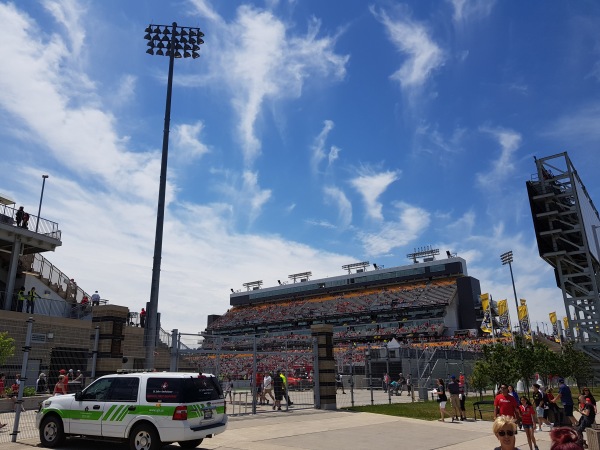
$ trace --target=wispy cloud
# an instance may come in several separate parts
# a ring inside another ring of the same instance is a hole
[[[338,36],[320,36],[320,22],[316,19],[311,20],[304,36],[291,33],[291,27],[269,11],[243,5],[238,8],[235,20],[229,24],[223,20],[206,1],[193,1],[198,15],[205,15],[218,30],[209,59],[212,82],[224,84],[232,95],[232,104],[239,118],[238,131],[246,165],[250,167],[262,151],[257,124],[265,102],[269,100],[294,99],[300,96],[307,79],[315,77],[325,80],[340,80],[344,78],[349,57],[334,52]]]
[[[400,68],[390,77],[400,82],[401,86],[405,89],[419,88],[424,84],[434,71],[444,63],[445,58],[444,53],[438,45],[432,39],[426,26],[415,21],[410,21],[406,16],[391,18],[384,10],[377,11],[371,6],[371,11],[384,26],[391,42],[395,45],[398,51],[408,56]]]
[[[359,232],[359,238],[363,244],[366,254],[374,256],[379,256],[387,254],[394,249],[408,244],[420,236],[428,228],[430,221],[430,215],[426,210],[409,204],[404,202],[396,202],[394,205],[396,218],[382,224],[378,231],[374,232]]]
[[[326,187],[323,189],[325,196],[325,202],[328,204],[333,204],[338,210],[339,227],[342,229],[348,228],[352,222],[352,205],[343,191],[336,187]]]
[[[367,216],[376,220],[383,220],[382,205],[377,199],[388,189],[389,185],[398,179],[401,173],[400,171],[388,171],[376,173],[371,169],[367,168],[361,170],[358,176],[350,180],[350,184],[359,192],[362,197],[365,204],[366,212]]]
[[[501,128],[481,127],[480,131],[489,134],[495,138],[500,146],[501,151],[499,157],[491,163],[491,168],[485,172],[481,172],[476,175],[476,180],[479,185],[488,187],[497,185],[504,180],[515,171],[514,156],[516,150],[520,147],[521,141],[521,134],[512,130]]]
[[[189,161],[190,159],[200,157],[209,151],[209,147],[200,140],[200,136],[204,128],[204,124],[200,121],[193,124],[182,124],[176,125],[173,131],[173,139],[175,148],[178,150],[178,157]]]
[[[597,123],[600,123],[600,102],[585,105],[577,110],[566,111],[564,115],[558,118],[542,131],[543,136],[570,142],[585,142],[583,143],[597,142],[600,138],[600,128]]]
[[[315,174],[319,171],[319,167],[321,163],[327,156],[325,149],[327,138],[330,132],[334,127],[334,122],[330,120],[325,120],[323,128],[314,140],[314,141],[311,147],[311,169],[313,174]],[[334,161],[337,157],[337,151],[336,149]],[[333,150],[333,148],[330,152],[330,156]]]
[[[453,17],[454,22],[463,24],[489,16],[495,4],[495,0],[448,0],[452,5],[454,10]]]

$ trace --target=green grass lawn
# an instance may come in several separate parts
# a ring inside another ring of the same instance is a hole
[[[403,403],[388,405],[360,406],[345,408],[344,409],[351,411],[375,413],[395,416],[415,418],[425,420],[436,420],[440,418],[439,405],[436,401],[428,401],[426,402]],[[478,396],[468,396],[465,404],[466,416],[469,419],[473,419],[473,403],[480,400]],[[482,412],[483,420],[493,420],[493,412]],[[450,413],[452,411],[450,403],[448,401],[446,411]],[[483,396],[483,400],[493,400],[493,396]]]

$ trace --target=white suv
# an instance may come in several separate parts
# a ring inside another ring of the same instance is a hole
[[[77,436],[97,440],[107,440],[128,441],[132,450],[156,450],[164,444],[176,442],[183,448],[196,448],[203,439],[224,432],[227,425],[226,407],[222,390],[214,375],[191,373],[145,372],[137,373],[108,375],[98,379],[82,391],[74,394],[53,396],[42,403],[36,419],[42,446],[51,448],[62,444],[67,436]]]

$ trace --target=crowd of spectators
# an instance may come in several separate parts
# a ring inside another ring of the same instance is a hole
[[[273,303],[266,303],[233,307],[209,326],[207,331],[234,329],[244,326],[252,327],[271,324],[295,323],[308,320],[321,320],[335,318],[341,319],[373,313],[390,312],[421,308],[425,310],[433,306],[444,306],[450,304],[456,293],[456,281],[446,279],[429,282],[422,282],[404,285],[400,287],[368,290],[358,293],[348,293],[336,296],[323,296],[310,299],[292,300],[290,299]]]

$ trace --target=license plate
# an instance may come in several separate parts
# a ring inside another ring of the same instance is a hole
[[[204,419],[211,419],[213,415],[213,411],[211,410],[204,410]]]

